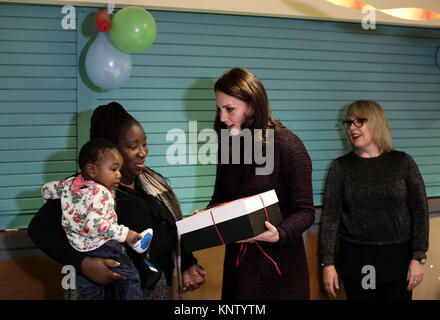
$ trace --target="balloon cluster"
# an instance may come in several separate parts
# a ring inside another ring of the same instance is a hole
[[[156,37],[156,24],[154,19],[150,13],[142,8],[136,7],[126,7],[117,12],[110,22],[110,17],[107,11],[101,10],[95,15],[95,23],[99,32],[98,36],[89,49],[86,55],[85,62],[86,72],[90,79],[96,86],[105,90],[111,90],[117,88],[130,77],[132,66],[132,59],[130,54],[142,52],[152,45]]]

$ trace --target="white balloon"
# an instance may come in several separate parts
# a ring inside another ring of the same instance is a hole
[[[111,90],[117,88],[130,77],[132,66],[132,60],[131,55],[117,49],[107,37],[105,33],[99,32],[97,37],[88,50],[85,60],[85,66],[88,77],[96,86],[105,90]]]

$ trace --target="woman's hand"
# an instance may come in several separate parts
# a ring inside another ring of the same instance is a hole
[[[416,287],[423,281],[424,269],[424,265],[419,262],[419,261],[412,259],[409,265],[407,276],[408,285],[407,290],[410,291],[414,289]]]
[[[332,266],[328,266],[324,267],[323,272],[323,282],[324,288],[330,297],[335,298],[337,297],[335,290],[335,289],[339,290],[339,284],[338,275],[334,265],[330,265]]]
[[[206,275],[206,271],[200,266],[196,264],[194,264],[184,271],[183,276],[183,291],[191,291],[199,288],[205,281],[204,275],[205,276]]]
[[[81,272],[90,280],[98,284],[106,285],[110,283],[115,280],[122,279],[126,280],[126,277],[117,273],[111,271],[108,267],[119,267],[120,263],[112,259],[101,258],[93,257],[85,257],[81,263]]]
[[[238,241],[236,242],[239,243],[247,242],[260,241],[270,242],[274,243],[279,241],[279,235],[278,231],[275,226],[274,226],[270,223],[267,221],[265,221],[265,225],[268,230],[255,237]]]

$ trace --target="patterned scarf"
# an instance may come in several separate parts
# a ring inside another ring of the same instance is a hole
[[[145,167],[139,178],[141,185],[145,192],[161,200],[167,207],[177,221],[182,219],[182,214],[179,201],[174,192],[163,177],[152,169]],[[174,252],[173,259],[175,267],[173,273],[173,277],[170,295],[170,299],[182,299],[183,283],[181,269],[180,235],[179,234]]]

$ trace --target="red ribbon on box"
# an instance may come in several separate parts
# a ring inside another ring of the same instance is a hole
[[[238,255],[237,254],[236,266],[238,266],[243,258],[246,252],[247,248],[247,243],[241,243],[240,249]],[[281,272],[277,264],[263,249],[257,241],[253,241],[264,255],[268,259],[274,264],[277,271],[280,276]],[[225,243],[219,231],[214,219],[212,210],[210,210],[210,212],[213,224],[222,243],[224,245]],[[266,217],[266,221],[270,222],[269,219],[265,204],[260,194],[259,197],[263,205]],[[220,205],[226,204],[231,202],[221,203]],[[245,199],[250,197],[245,197],[247,198],[242,198]],[[209,207],[204,209],[204,210],[209,208]]]

